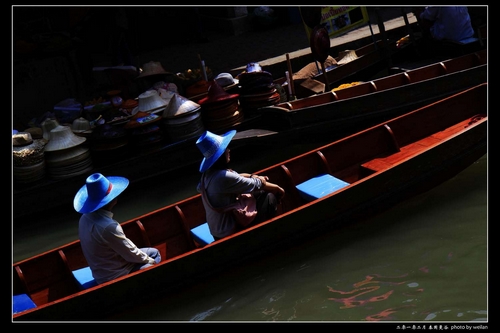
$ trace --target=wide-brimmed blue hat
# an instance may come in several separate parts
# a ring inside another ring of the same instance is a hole
[[[95,173],[86,178],[86,184],[76,193],[74,200],[74,209],[80,213],[90,213],[104,206],[110,202],[120,194],[127,188],[129,181],[127,178],[115,176],[106,177],[99,173]]]
[[[215,162],[224,152],[232,139],[236,133],[236,130],[231,130],[221,136],[215,134],[207,130],[196,142],[197,147],[202,153],[204,157],[201,163],[199,171],[204,172],[212,166]]]

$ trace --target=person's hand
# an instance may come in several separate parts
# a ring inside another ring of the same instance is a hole
[[[253,174],[249,177],[253,178],[257,178],[261,180],[263,188],[265,185],[266,187],[267,182],[269,179],[269,177],[267,176],[262,176]]]
[[[267,176],[262,176],[254,174],[250,175],[250,177],[255,177],[261,179],[261,181],[268,181],[269,179],[269,177]]]
[[[264,187],[266,185],[268,180],[269,180],[269,177],[267,176],[257,176],[261,181]]]

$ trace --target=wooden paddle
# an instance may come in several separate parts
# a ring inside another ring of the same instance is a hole
[[[310,37],[310,45],[312,54],[315,60],[321,63],[322,70],[325,81],[325,90],[329,88],[329,82],[326,73],[325,65],[324,64],[327,58],[330,47],[330,40],[329,35],[327,29],[320,25],[316,25],[312,31]]]

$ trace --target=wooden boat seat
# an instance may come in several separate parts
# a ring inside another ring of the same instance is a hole
[[[470,38],[466,38],[459,41],[455,41],[447,39],[443,41],[443,47],[448,48],[455,48],[459,53],[457,54],[465,54],[470,53],[481,47],[481,43],[478,37],[471,37]]]
[[[13,314],[19,313],[36,307],[36,305],[30,297],[26,294],[21,294],[17,295],[13,295]]]
[[[333,176],[325,173],[310,179],[297,185],[296,186],[302,198],[307,201],[312,201],[320,198],[324,196],[332,193],[348,185],[348,183]]]
[[[92,274],[91,268],[87,266],[73,271],[72,272],[73,275],[82,289],[87,289],[97,285],[97,284]]]
[[[191,230],[191,234],[193,238],[193,239],[198,245],[203,246],[207,245],[211,243],[215,240],[210,232],[209,228],[208,223],[204,223],[192,229]]]

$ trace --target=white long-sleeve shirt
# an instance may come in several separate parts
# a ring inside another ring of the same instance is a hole
[[[141,263],[146,264],[148,263],[153,264],[155,260],[140,249],[129,239],[125,235],[121,226],[117,221],[113,219],[113,213],[106,210],[100,209],[94,212],[81,215],[79,223],[79,237],[84,255],[91,269],[93,276],[97,283],[102,283],[130,273],[136,264]]]

